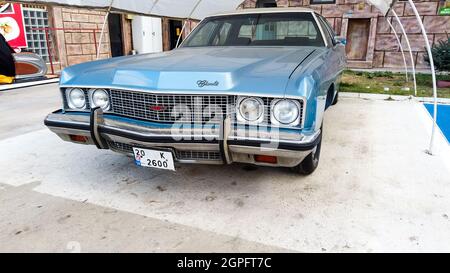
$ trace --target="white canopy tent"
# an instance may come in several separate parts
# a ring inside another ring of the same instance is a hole
[[[82,7],[91,8],[97,8],[108,9],[110,6],[112,11],[121,11],[138,14],[163,17],[186,18],[189,16],[190,18],[200,20],[209,15],[221,12],[235,10],[244,0],[158,0],[17,0],[20,2],[53,4]],[[196,5],[197,7],[193,9]]]
[[[212,14],[226,11],[235,10],[244,0],[145,0],[18,0],[21,2],[31,3],[52,4],[93,8],[102,8],[108,10],[105,20],[104,27],[105,25],[109,11],[122,11],[132,13],[163,17],[170,17],[188,19],[202,19],[207,16]],[[427,50],[430,60],[433,83],[434,109],[434,119],[431,138],[428,153],[433,155],[433,149],[435,134],[437,126],[437,90],[436,75],[433,58],[431,51],[431,46],[421,17],[413,1],[409,0],[408,1],[416,17],[418,23],[421,28]],[[386,17],[392,11],[406,39],[412,62],[414,77],[414,86],[416,93],[415,71],[414,64],[409,41],[404,28],[400,20],[392,8],[398,0],[366,0],[375,7]],[[399,42],[402,53],[404,55],[404,51],[401,43]],[[391,25],[398,41],[398,36],[395,30]],[[103,26],[102,35],[105,30]],[[406,65],[406,57],[404,60]],[[408,70],[406,66],[406,74]]]

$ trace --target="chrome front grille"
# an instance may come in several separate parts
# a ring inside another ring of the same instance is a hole
[[[176,123],[195,123],[199,122],[204,123],[212,123],[217,124],[221,121],[223,116],[231,116],[233,122],[236,122],[236,106],[237,96],[233,95],[192,95],[170,94],[157,94],[146,92],[108,89],[111,101],[111,108],[106,112],[127,117],[145,120],[154,122],[171,124]],[[274,98],[268,97],[261,97],[264,103],[265,114],[264,119],[260,126],[271,126],[271,104]],[[301,126],[303,126],[304,118],[304,101],[299,99],[300,107],[300,114]],[[86,97],[86,111],[90,111],[89,89],[83,89]],[[66,96],[63,95],[65,109],[69,109]],[[65,93],[63,88],[63,94]]]
[[[177,160],[193,160],[210,161],[208,160],[214,161],[218,161],[222,160],[220,152],[216,151],[192,151],[176,150],[174,155]],[[128,144],[117,142],[112,141],[108,141],[108,144],[111,150],[127,154],[133,154],[133,146]]]
[[[176,150],[176,158],[180,160],[213,160],[217,161],[218,160],[222,160],[222,158],[220,152],[212,151],[186,151]]]
[[[110,90],[112,108],[110,112],[128,117],[142,119],[155,122],[169,123],[184,122],[200,122],[204,123],[217,120],[219,122],[224,114],[227,115],[234,113],[235,97],[231,96],[190,95],[164,95],[141,92],[114,90]]]
[[[110,149],[115,151],[118,152],[129,154],[133,154],[133,146],[132,146],[128,144],[118,142],[108,141],[108,145]]]

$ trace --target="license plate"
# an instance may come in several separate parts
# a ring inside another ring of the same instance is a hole
[[[161,151],[137,148],[133,148],[135,159],[135,163],[139,166],[153,168],[169,170],[175,171],[174,161],[173,156],[171,152]]]

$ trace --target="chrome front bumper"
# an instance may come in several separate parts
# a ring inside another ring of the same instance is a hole
[[[95,145],[100,149],[110,149],[116,152],[132,155],[132,147],[146,148],[172,151],[177,162],[184,163],[211,164],[230,164],[234,162],[268,166],[293,167],[302,162],[316,147],[320,139],[320,131],[307,135],[302,134],[298,131],[288,130],[277,131],[277,138],[273,137],[273,130],[257,130],[246,127],[233,126],[229,118],[225,119],[222,124],[215,126],[212,131],[201,127],[191,127],[187,130],[176,130],[170,125],[165,125],[125,118],[113,115],[103,114],[100,109],[95,109],[90,113],[78,113],[57,111],[47,116],[44,123],[50,130],[66,141],[80,143],[72,140],[71,136],[84,136],[87,141],[83,144]],[[277,164],[262,163],[255,161],[255,155],[277,156]],[[194,158],[181,157],[186,154],[202,155]],[[208,157],[203,155],[220,155]]]

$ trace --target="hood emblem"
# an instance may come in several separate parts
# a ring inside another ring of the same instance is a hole
[[[197,81],[197,83],[198,87],[202,88],[206,86],[217,86],[215,87],[219,86],[219,82],[218,81],[212,82],[210,82],[206,80],[201,80]]]

